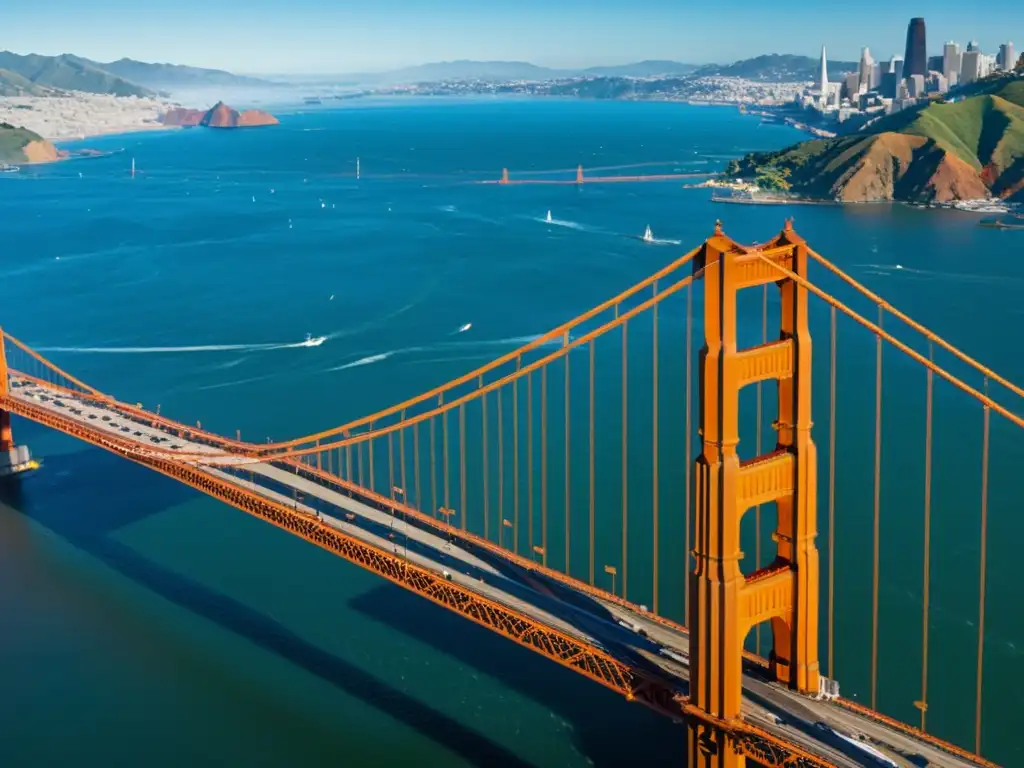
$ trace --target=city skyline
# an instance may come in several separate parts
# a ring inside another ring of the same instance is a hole
[[[430,62],[462,59],[527,61],[541,66],[568,68],[618,64],[646,59],[669,59],[692,64],[724,63],[774,52],[817,56],[823,43],[831,60],[857,62],[862,48],[869,47],[879,61],[905,50],[907,23],[913,15],[926,18],[930,55],[940,54],[945,40],[979,41],[984,52],[997,53],[1000,44],[1024,35],[1024,6],[1004,0],[988,3],[983,18],[964,16],[961,3],[937,0],[919,8],[894,8],[892,3],[863,0],[856,14],[826,10],[808,15],[806,3],[784,0],[767,6],[750,0],[721,0],[712,7],[682,8],[678,0],[557,0],[493,0],[485,5],[466,0],[378,0],[372,3],[341,0],[293,0],[287,5],[269,0],[179,0],[173,4],[141,4],[124,0],[94,0],[86,10],[72,0],[39,0],[7,9],[0,46],[18,53],[75,54],[103,62],[123,58],[204,66],[255,74],[333,74],[380,71]],[[742,27],[728,23],[742,17]]]

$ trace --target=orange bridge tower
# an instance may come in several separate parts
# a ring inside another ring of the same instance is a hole
[[[694,569],[690,583],[688,620],[691,633],[690,695],[692,704],[727,725],[723,728],[694,720],[688,727],[688,765],[697,768],[739,768],[746,762],[729,737],[727,723],[741,717],[743,646],[748,632],[763,621],[770,621],[772,633],[771,668],[777,680],[800,692],[817,694],[819,685],[818,642],[819,557],[816,545],[816,452],[811,437],[811,341],[808,326],[808,292],[774,268],[772,262],[806,278],[808,257],[805,241],[794,233],[790,219],[777,239],[756,248],[743,247],[724,235],[719,222],[693,266],[705,279],[705,340],[700,359],[700,421],[702,450],[695,467]],[[745,386],[767,380],[778,381],[777,443],[774,451],[743,462],[739,458],[739,391]],[[781,326],[778,340],[747,349],[737,349],[737,295],[742,289],[776,283],[781,297]],[[741,572],[740,524],[745,512],[772,501],[777,504],[776,559],[751,575]]]

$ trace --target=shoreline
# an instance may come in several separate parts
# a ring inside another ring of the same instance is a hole
[[[75,92],[70,92],[64,95],[39,97],[35,96],[8,97],[0,101],[0,121],[25,129],[54,144],[118,134],[170,129],[174,126],[166,126],[159,122],[160,116],[176,104],[168,99],[123,97]]]

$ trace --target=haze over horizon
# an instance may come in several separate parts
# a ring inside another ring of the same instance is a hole
[[[971,18],[960,1],[940,0],[913,5],[871,0],[838,9],[822,4],[811,14],[808,3],[785,0],[766,5],[752,0],[721,0],[713,5],[684,9],[677,0],[561,0],[493,0],[486,5],[468,0],[292,0],[286,5],[279,0],[178,0],[174,3],[139,4],[130,0],[94,0],[85,8],[72,0],[37,0],[7,8],[0,46],[18,53],[73,54],[104,62],[124,58],[223,69],[240,74],[319,75],[383,71],[430,62],[459,60],[522,61],[553,68],[579,68],[667,58],[688,63],[724,63],[768,53],[817,54],[824,43],[832,60],[856,61],[863,46],[869,46],[877,60],[903,53],[907,21],[913,16],[926,17],[930,53],[940,52],[943,40],[979,40],[984,51],[993,52],[1016,32],[1024,43],[1024,3],[994,0]]]

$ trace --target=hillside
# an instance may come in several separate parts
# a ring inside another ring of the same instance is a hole
[[[0,164],[17,165],[23,164],[49,162],[60,159],[61,153],[49,142],[31,131],[5,123],[0,123]]]
[[[740,61],[727,65],[707,65],[699,68],[691,74],[696,77],[715,76],[737,77],[752,80],[775,82],[816,82],[820,76],[820,58],[788,54],[770,54]],[[845,72],[857,71],[857,62],[830,61],[828,63],[828,73],[831,80],[838,80],[838,75]]]
[[[105,71],[90,61],[68,54],[49,56],[31,54],[23,56],[6,51],[0,51],[0,69],[13,73],[36,86],[62,90],[71,90],[119,96],[142,96],[153,95],[148,89]]]
[[[626,77],[643,78],[670,75],[684,75],[692,73],[700,68],[696,65],[687,64],[669,60],[645,60],[643,61],[621,65],[603,66],[593,67],[583,70],[582,74],[591,76],[612,77]]]
[[[45,87],[39,86],[16,72],[0,68],[0,96],[30,96],[43,95],[49,91]]]
[[[1006,197],[1024,192],[1024,81],[1002,79],[984,91],[953,103],[934,102],[919,109],[889,116],[872,125],[869,133],[826,140],[811,140],[778,152],[753,154],[731,164],[726,173],[731,177],[754,178],[764,188],[788,191],[806,197],[854,202],[889,200],[939,202],[995,196]]]

